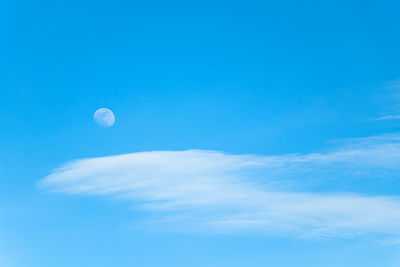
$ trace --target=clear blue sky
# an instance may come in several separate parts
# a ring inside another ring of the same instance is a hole
[[[221,1],[19,1],[3,0],[0,4],[0,267],[137,266],[290,266],[309,267],[400,266],[400,179],[400,116],[400,3],[396,1]],[[93,120],[93,113],[102,106],[114,111],[116,125],[106,128],[98,126]]]

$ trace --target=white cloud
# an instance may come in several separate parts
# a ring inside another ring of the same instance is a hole
[[[400,119],[400,115],[387,115],[389,116],[384,116],[373,119],[372,119],[373,121],[388,120],[398,120]]]
[[[106,157],[83,159],[72,161],[57,169],[39,183],[41,187],[51,191],[73,194],[111,196],[132,202],[137,209],[143,210],[154,216],[157,223],[180,230],[188,227],[193,230],[218,231],[252,231],[296,237],[323,237],[328,236],[343,237],[379,235],[388,235],[398,239],[400,235],[400,199],[396,197],[380,196],[364,196],[353,194],[333,193],[297,192],[288,189],[283,181],[303,180],[308,177],[351,179],[357,176],[378,176],[382,173],[397,175],[400,168],[400,136],[392,135],[349,140],[346,145],[333,151],[300,155],[296,154],[276,156],[232,155],[220,152],[199,150],[143,152]]]

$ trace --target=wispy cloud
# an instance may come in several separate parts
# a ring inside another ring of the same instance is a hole
[[[363,196],[358,194],[301,192],[288,188],[283,181],[296,181],[310,177],[346,179],[359,175],[378,176],[383,172],[398,174],[400,167],[400,136],[390,135],[360,139],[347,140],[346,144],[334,150],[321,153],[281,155],[277,156],[233,155],[221,152],[199,150],[142,152],[106,157],[83,159],[72,161],[57,169],[40,182],[40,187],[51,191],[72,194],[111,196],[129,201],[138,209],[143,210],[156,217],[156,222],[180,230],[187,226],[191,229],[211,231],[252,231],[296,237],[345,237],[379,235],[388,235],[398,239],[400,235],[400,201],[399,197],[379,196]]]
[[[393,80],[385,83],[385,84],[384,88],[391,89],[400,89],[400,79],[396,79],[398,80]]]
[[[382,115],[367,119],[366,121],[371,121],[369,122],[378,121],[393,121],[400,120],[400,79],[391,81],[382,84],[378,87],[378,91],[375,93],[373,98],[375,103],[379,106],[379,113],[384,114],[388,115]]]
[[[389,116],[384,116],[372,119],[370,120],[374,121],[389,120],[396,120],[400,119],[400,115],[387,115]]]

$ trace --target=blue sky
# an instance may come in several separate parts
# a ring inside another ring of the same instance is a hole
[[[5,1],[0,2],[0,266],[12,267],[95,266],[353,266],[400,266],[400,261],[400,119],[400,32],[399,1],[274,1],[86,1]],[[114,111],[115,123],[112,127],[101,127],[93,121],[93,113],[102,106]]]

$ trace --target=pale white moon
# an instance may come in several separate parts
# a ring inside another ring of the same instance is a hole
[[[112,126],[115,122],[115,118],[113,113],[110,109],[104,108],[100,108],[95,112],[93,117],[95,122],[99,125],[103,127],[108,127]]]

